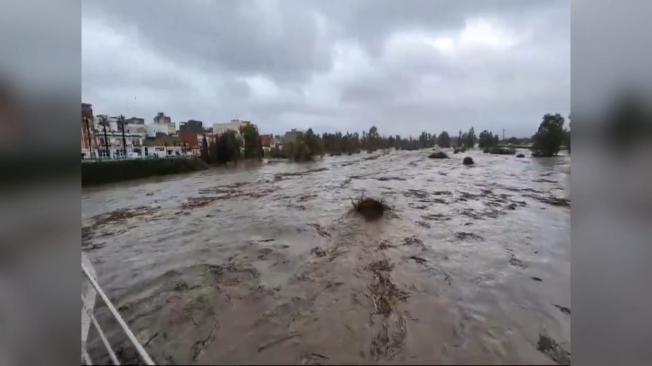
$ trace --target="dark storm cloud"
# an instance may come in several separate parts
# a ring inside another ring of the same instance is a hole
[[[236,118],[251,118],[266,131],[280,132],[291,127],[315,127],[321,130],[361,130],[375,124],[386,133],[416,133],[424,129],[431,131],[466,129],[472,125],[477,128],[506,129],[515,135],[531,134],[545,112],[569,113],[569,65],[570,61],[569,6],[567,1],[440,2],[436,1],[137,1],[83,1],[82,24],[83,97],[99,112],[133,114],[149,119],[160,110],[172,115],[174,121],[195,118],[211,123]]]

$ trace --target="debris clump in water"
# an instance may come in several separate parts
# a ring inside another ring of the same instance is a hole
[[[448,158],[448,156],[445,152],[441,151],[436,151],[429,155],[428,157],[432,159],[444,159]]]
[[[352,202],[353,206],[356,212],[360,213],[366,220],[371,221],[376,220],[382,217],[385,212],[390,208],[382,201],[367,197],[362,197]]]
[[[559,364],[570,364],[570,353],[562,348],[555,340],[545,335],[540,334],[537,346],[537,349],[542,352],[549,356],[551,359]]]

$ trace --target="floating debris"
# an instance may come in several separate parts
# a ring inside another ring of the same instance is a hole
[[[323,237],[330,237],[331,235],[318,224],[316,223],[312,223],[307,225],[315,228],[319,235]]]
[[[324,250],[319,247],[315,247],[311,249],[310,253],[315,256],[319,257],[323,257],[327,254]]]
[[[555,340],[545,335],[540,334],[537,346],[537,349],[550,357],[554,361],[559,364],[563,364],[565,365],[570,364],[570,358],[571,354],[567,351],[562,348]]]
[[[409,259],[411,259],[415,261],[420,264],[424,264],[424,263],[428,262],[428,260],[424,258],[416,256],[410,256]]]
[[[385,211],[389,210],[389,208],[383,201],[370,198],[366,197],[362,197],[357,200],[352,202],[354,209],[359,213],[364,216],[366,220],[371,221],[376,220],[382,217]]]
[[[316,168],[318,169],[313,169],[305,171],[296,172],[284,173],[279,173],[274,175],[274,181],[279,181],[287,177],[302,176],[308,174],[325,171],[329,169],[327,168]]]
[[[523,268],[527,268],[527,265],[526,265],[520,260],[514,256],[512,255],[509,260],[509,262],[511,265]]]
[[[571,310],[567,307],[558,305],[556,304],[552,304],[556,307],[561,311],[566,314],[570,315],[571,314]]]
[[[485,239],[481,236],[473,233],[467,232],[457,232],[455,235],[456,238],[460,240],[469,240],[482,241]]]
[[[447,159],[448,157],[448,156],[445,152],[441,151],[437,151],[430,154],[428,157],[432,159]]]

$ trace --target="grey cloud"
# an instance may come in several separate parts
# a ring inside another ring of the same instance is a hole
[[[545,112],[558,112],[568,116],[570,85],[570,4],[566,1],[467,1],[445,2],[421,1],[200,1],[188,2],[164,1],[91,1],[83,1],[82,16],[82,91],[84,99],[103,112],[140,115],[149,119],[157,110],[164,110],[176,119],[198,118],[210,123],[237,117],[254,119],[265,131],[280,132],[287,128],[312,126],[319,130],[362,130],[375,123],[385,133],[415,134],[424,129],[434,132],[470,128],[508,129],[508,134],[527,135],[533,132]]]

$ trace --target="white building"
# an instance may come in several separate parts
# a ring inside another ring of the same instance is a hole
[[[231,130],[236,132],[236,135],[240,136],[240,127],[251,122],[247,121],[243,121],[236,119],[234,119],[229,122],[225,123],[213,123],[213,135],[220,135],[227,131]]]
[[[156,137],[157,133],[162,133],[166,135],[172,135],[176,133],[174,126],[170,126],[169,124],[159,124],[155,123],[153,124],[149,124],[145,125],[147,138],[148,137]]]
[[[121,131],[106,131],[106,141],[103,129],[97,129],[95,133],[97,141],[97,145],[100,158],[109,158],[113,159],[120,158],[124,158],[124,150],[126,147],[127,157],[130,157],[135,154],[140,154],[143,144],[144,135],[135,133],[136,134],[127,133],[125,130],[124,142],[127,143],[123,147],[123,137]]]
[[[147,137],[155,137],[157,133],[163,133],[167,135],[171,135],[176,134],[177,130],[176,127],[176,123],[172,122],[170,117],[165,115],[163,112],[158,112],[156,116],[153,119],[153,124],[151,125],[147,125]],[[155,127],[149,127],[153,126]]]

